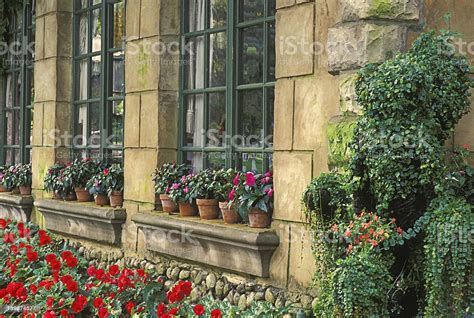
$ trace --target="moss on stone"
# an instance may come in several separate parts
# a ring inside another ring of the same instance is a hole
[[[381,18],[393,15],[395,13],[395,9],[392,4],[390,0],[374,0],[371,2],[369,14],[374,17],[377,18]]]
[[[355,129],[357,121],[357,116],[341,116],[343,117],[338,117],[330,122],[327,129],[329,152],[328,162],[330,169],[345,170],[347,169],[353,153],[349,146],[353,139]]]

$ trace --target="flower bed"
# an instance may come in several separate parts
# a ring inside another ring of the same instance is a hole
[[[265,303],[256,304],[246,312],[240,312],[234,307],[224,302],[217,303],[209,298],[204,299],[198,304],[191,304],[188,298],[192,289],[192,282],[180,281],[167,289],[162,278],[140,269],[120,268],[116,265],[100,268],[91,266],[73,249],[69,250],[51,237],[49,233],[30,224],[12,222],[0,219],[0,261],[2,265],[0,272],[0,308],[7,310],[7,314],[29,317],[169,317],[177,316],[186,317],[253,317],[265,314],[269,316],[279,316],[285,313],[286,309],[278,311]]]

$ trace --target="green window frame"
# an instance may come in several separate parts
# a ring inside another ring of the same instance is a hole
[[[276,7],[275,0],[182,0],[181,28],[182,32],[180,74],[180,100],[179,147],[178,157],[180,162],[189,164],[196,170],[210,168],[233,167],[244,171],[255,170],[264,171],[272,168],[273,140],[273,125],[275,77],[275,17]]]
[[[123,158],[123,145],[125,89],[124,60],[125,12],[125,0],[74,0],[73,19],[73,91],[72,114],[73,132],[72,149],[74,158],[83,157],[89,157],[113,163],[122,162]]]
[[[16,16],[13,16],[10,22],[8,36],[8,53],[4,55],[4,75],[2,78],[2,93],[0,105],[0,126],[2,130],[0,134],[0,164],[6,164],[27,163],[31,162],[31,144],[33,117],[34,95],[34,53],[35,31],[35,9],[32,0],[23,1]]]

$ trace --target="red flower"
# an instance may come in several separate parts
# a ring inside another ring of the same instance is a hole
[[[215,309],[211,311],[211,318],[221,318],[222,316],[222,314],[220,310],[219,309]]]
[[[98,317],[101,318],[107,318],[109,315],[108,309],[103,307],[104,308],[100,308],[98,312]]]
[[[179,310],[179,308],[177,307],[171,309],[170,310],[168,313],[170,315],[177,315],[177,314]]]
[[[60,312],[60,316],[63,317],[68,317],[69,314],[67,310],[66,309],[62,309]]]
[[[469,150],[469,145],[468,144],[464,144],[463,146],[464,150]]]
[[[33,295],[36,294],[37,290],[38,289],[36,285],[32,284],[30,286],[30,291]]]
[[[118,265],[113,265],[109,267],[109,274],[113,276],[115,276],[119,274],[119,269]]]
[[[66,259],[74,256],[72,252],[70,251],[64,251],[62,252],[61,253],[61,257],[63,260],[67,260]]]
[[[233,185],[235,186],[239,185],[240,179],[240,174],[238,174],[234,177],[233,181]]]
[[[131,301],[127,303],[125,307],[126,310],[130,315],[135,307],[135,304]]]
[[[105,168],[103,172],[106,177],[109,173],[109,169],[107,167],[106,170]]]
[[[167,308],[165,304],[164,303],[160,303],[156,308],[157,314],[159,316],[163,315],[167,313]]]
[[[47,308],[52,308],[52,307],[54,303],[54,298],[52,297],[48,297],[46,300],[46,304]]]
[[[13,242],[15,239],[15,235],[12,233],[5,233],[4,236],[3,241],[8,244],[9,243],[13,243]]]
[[[76,267],[78,263],[78,261],[76,257],[72,256],[68,258],[65,261],[67,267],[72,268]]]
[[[75,313],[79,313],[84,309],[87,304],[87,299],[86,297],[82,295],[78,295],[75,299],[72,305],[72,309]]]
[[[233,201],[235,197],[235,189],[232,189],[229,194],[228,199],[231,201]]]
[[[203,305],[199,304],[198,304],[194,306],[194,310],[193,310],[194,312],[197,316],[201,316],[205,313],[205,309]]]
[[[78,283],[74,281],[71,281],[66,284],[66,286],[67,290],[74,293],[77,292],[78,288]]]
[[[98,309],[99,308],[103,307],[104,303],[102,298],[95,298],[93,302],[93,306]]]
[[[38,253],[34,251],[30,250],[29,249],[26,253],[27,258],[28,262],[34,262],[38,260]]]
[[[145,275],[145,271],[142,269],[137,269],[136,271],[138,276],[140,277],[144,277]]]
[[[101,280],[105,277],[105,271],[102,269],[100,269],[96,271],[95,274],[96,279]]]
[[[4,219],[0,219],[0,229],[4,229],[6,228],[8,224],[6,220]]]
[[[95,266],[92,265],[88,267],[87,272],[89,276],[95,276],[96,272],[96,270]]]
[[[55,260],[57,260],[57,256],[54,254],[50,254],[52,253],[48,254],[45,257],[46,262],[50,263]]]
[[[246,174],[246,178],[245,185],[250,186],[248,187],[253,187],[255,184],[256,180],[254,174],[251,172],[247,172]]]
[[[51,239],[49,235],[43,230],[39,230],[38,232],[39,240],[39,244],[40,246],[47,245],[51,243]]]
[[[43,316],[43,318],[55,318],[57,317],[54,311],[46,311]]]

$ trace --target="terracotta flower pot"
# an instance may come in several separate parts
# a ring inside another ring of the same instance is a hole
[[[111,195],[110,196],[110,205],[115,208],[118,207],[122,207],[123,205],[123,192],[119,191],[112,191]]]
[[[19,188],[13,188],[11,191],[12,194],[20,194],[20,192]]]
[[[251,208],[248,215],[249,217],[249,226],[252,228],[265,228],[270,226],[271,224],[271,214],[261,210],[257,208]]]
[[[201,219],[209,220],[213,219],[217,219],[219,216],[219,203],[217,200],[213,199],[197,199],[196,202],[198,206]]]
[[[60,194],[56,192],[55,191],[52,195],[52,199],[55,200],[61,200],[62,198]]]
[[[0,193],[6,192],[10,192],[9,191],[7,188],[2,185],[0,185]]]
[[[168,195],[164,194],[160,194],[160,198],[162,206],[163,211],[166,212],[171,213],[178,212],[178,206],[172,201]]]
[[[159,194],[155,194],[155,211],[160,211],[164,210],[162,208],[162,204],[160,199],[160,195]]]
[[[21,195],[31,195],[32,191],[32,190],[31,186],[20,186],[19,189]]]
[[[109,205],[109,197],[108,199],[107,195],[101,194],[97,194],[95,197],[95,204],[99,206],[104,206]]]
[[[180,202],[178,203],[179,207],[179,211],[181,216],[184,217],[190,217],[197,216],[198,214],[198,212],[196,206],[188,202]]]
[[[77,200],[76,193],[73,191],[69,192],[66,196],[65,194],[64,200],[67,201],[75,201]]]
[[[78,187],[76,187],[75,190],[75,192],[77,199],[78,202],[88,202],[92,201],[92,197],[87,189]]]
[[[222,215],[223,215],[224,222],[227,224],[233,224],[240,223],[242,220],[240,215],[237,210],[233,206],[229,206],[229,202],[219,202],[219,206],[221,210]]]

